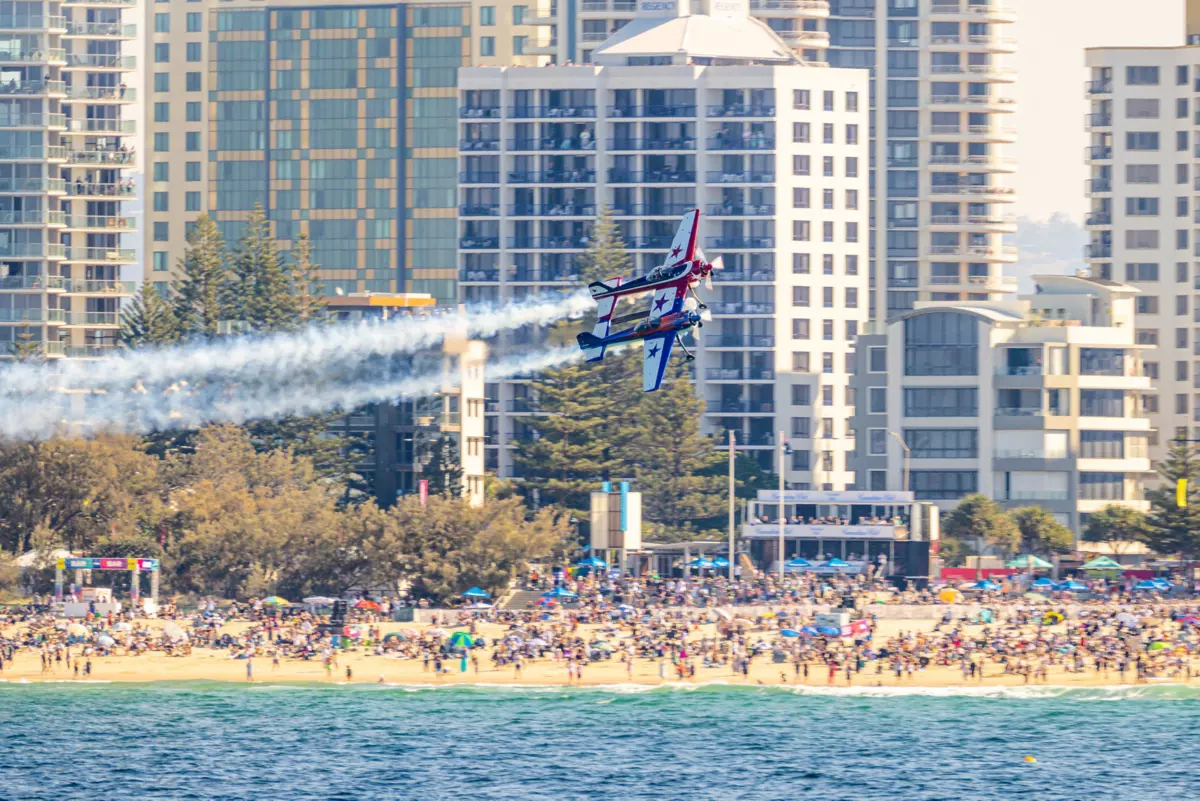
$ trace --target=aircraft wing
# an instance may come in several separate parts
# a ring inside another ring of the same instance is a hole
[[[692,261],[695,257],[697,242],[699,215],[699,209],[693,209],[683,216],[664,263],[668,266],[673,266],[685,261]]]
[[[667,314],[681,311],[687,289],[687,283],[685,279],[668,285],[662,286],[655,291],[651,301],[648,319],[652,321],[662,317]]]
[[[643,371],[643,391],[648,392],[660,389],[675,337],[674,331],[670,333],[648,337],[643,340],[643,352],[644,356]]]

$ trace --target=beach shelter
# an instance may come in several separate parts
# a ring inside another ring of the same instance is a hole
[[[264,599],[260,602],[265,605],[287,605],[289,602],[285,599],[277,595],[274,595]]]
[[[1060,591],[1081,592],[1086,591],[1089,589],[1086,585],[1080,582],[1072,580],[1062,581],[1055,589]]]
[[[819,634],[819,630],[815,627],[811,626],[802,626],[800,630],[801,633],[811,636],[815,636]]]
[[[828,636],[841,636],[841,629],[833,627],[826,626],[822,627],[818,627],[817,630],[820,634]]]
[[[1049,562],[1035,555],[1031,554],[1018,557],[1006,563],[1005,567],[1009,568],[1030,569],[1050,569],[1054,566]]]
[[[971,585],[973,589],[988,591],[997,591],[1001,589],[1001,585],[988,579],[983,579]]]
[[[475,642],[475,638],[467,632],[463,631],[456,631],[451,636],[449,640],[449,645],[456,648],[469,648],[474,646]]]
[[[490,594],[477,586],[474,586],[462,593],[462,597],[467,598],[478,598],[483,599],[490,598]]]
[[[557,598],[569,599],[578,597],[576,593],[561,587],[557,587],[547,592],[542,594],[542,598],[559,599]]]
[[[1123,566],[1114,560],[1107,556],[1099,556],[1082,565],[1082,570],[1124,570]]]
[[[303,603],[315,606],[330,606],[336,603],[336,599],[323,596],[311,596],[303,599]]]

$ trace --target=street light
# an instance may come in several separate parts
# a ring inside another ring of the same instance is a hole
[[[895,438],[904,450],[903,477],[903,492],[909,492],[909,476],[910,454],[910,448],[902,437],[894,431],[888,431],[889,435]]]
[[[784,431],[779,431],[779,447],[778,470],[779,494],[778,521],[779,531],[778,540],[779,575],[782,593],[782,585],[784,578],[784,555],[785,541],[784,532],[785,528],[784,507],[784,477],[785,473],[784,456],[792,452]]]

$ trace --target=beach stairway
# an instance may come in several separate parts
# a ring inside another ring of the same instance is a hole
[[[533,607],[541,597],[541,593],[536,590],[517,590],[501,602],[501,608],[509,610],[526,610]]]

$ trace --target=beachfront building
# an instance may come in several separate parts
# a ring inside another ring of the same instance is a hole
[[[518,300],[532,294],[579,289],[578,260],[588,245],[598,212],[607,207],[618,223],[640,274],[661,263],[684,212],[701,209],[700,245],[708,258],[722,257],[725,265],[705,299],[714,316],[696,343],[695,388],[707,403],[703,427],[725,441],[725,430],[736,431],[738,444],[773,470],[779,431],[792,440],[784,477],[790,486],[844,489],[853,479],[845,460],[853,444],[847,424],[853,399],[846,391],[856,337],[867,318],[868,130],[866,71],[806,66],[766,24],[719,0],[702,16],[653,0],[627,25],[594,52],[593,64],[531,68],[472,68],[460,70],[459,243],[461,298],[467,302]],[[527,379],[490,386],[488,469],[514,476],[508,444],[530,434],[525,419],[537,409]],[[538,343],[545,331],[521,330],[500,337],[498,348],[510,350]]]
[[[134,198],[132,182],[125,172],[135,164],[130,138],[136,131],[124,112],[136,98],[124,80],[135,68],[135,56],[123,54],[124,43],[136,37],[135,25],[125,24],[124,11],[135,6],[132,0],[65,0],[61,2],[6,2],[0,16],[4,42],[0,47],[0,313],[0,359],[33,355],[34,350],[47,357],[100,357],[116,345],[119,303],[134,292],[133,282],[123,279],[122,271],[134,262],[134,250],[122,247],[122,235],[134,231],[132,218],[121,214],[124,203]]]
[[[1016,250],[1004,244],[1004,235],[1015,232],[1014,190],[1008,183],[1016,162],[1006,151],[1016,141],[1010,118],[1016,107],[1009,90],[1016,73],[1007,60],[1017,49],[1008,33],[1016,14],[998,0],[750,0],[749,13],[771,27],[803,62],[870,70],[872,192],[871,317],[890,317],[912,308],[917,300],[988,300],[1016,291],[1016,282],[1004,276],[1004,266],[1016,260]],[[634,19],[637,0],[541,0],[532,20],[550,32],[545,52],[560,63],[592,63],[606,39]]]
[[[166,288],[184,251],[188,230],[202,213],[215,217],[229,245],[235,244],[255,203],[263,206],[285,251],[307,232],[327,292],[428,292],[441,304],[456,301],[456,69],[467,64],[536,64],[539,57],[523,54],[527,38],[536,31],[523,23],[524,5],[507,2],[377,2],[334,0],[318,5],[290,0],[201,4],[188,0],[145,3],[146,106],[144,247],[147,279]]]
[[[1149,48],[1095,48],[1085,51],[1091,78],[1084,87],[1090,105],[1084,121],[1090,140],[1084,154],[1091,173],[1085,188],[1091,206],[1085,222],[1090,236],[1084,255],[1094,276],[1124,282],[1139,288],[1137,342],[1146,348],[1144,369],[1155,384],[1144,397],[1144,408],[1157,432],[1152,447],[1152,458],[1160,460],[1174,438],[1200,438],[1200,129],[1200,101],[1200,4],[1189,3],[1186,46]]]
[[[419,494],[422,479],[435,484],[443,474],[458,472],[464,496],[477,505],[484,501],[484,369],[487,358],[487,344],[461,336],[447,336],[441,345],[416,354],[391,357],[410,362],[414,374],[443,373],[446,381],[438,392],[421,398],[405,398],[389,403],[369,404],[348,414],[330,428],[361,447],[350,447],[350,453],[364,452],[370,455],[356,466],[379,505],[388,506],[401,496]],[[380,322],[435,313],[436,300],[428,294],[357,293],[329,298],[325,309],[330,319],[344,324]],[[432,466],[439,475],[428,473]]]
[[[1008,508],[1041,505],[1078,534],[1091,514],[1113,503],[1147,511],[1142,488],[1150,476],[1149,441],[1151,422],[1142,411],[1141,397],[1153,387],[1143,372],[1135,322],[1136,287],[1103,279],[1075,276],[1038,276],[1035,294],[1012,301],[968,302],[927,302],[859,338],[857,373],[852,380],[858,399],[854,421],[859,447],[853,460],[860,490],[911,490],[915,499],[951,509],[965,495],[982,492]]]

